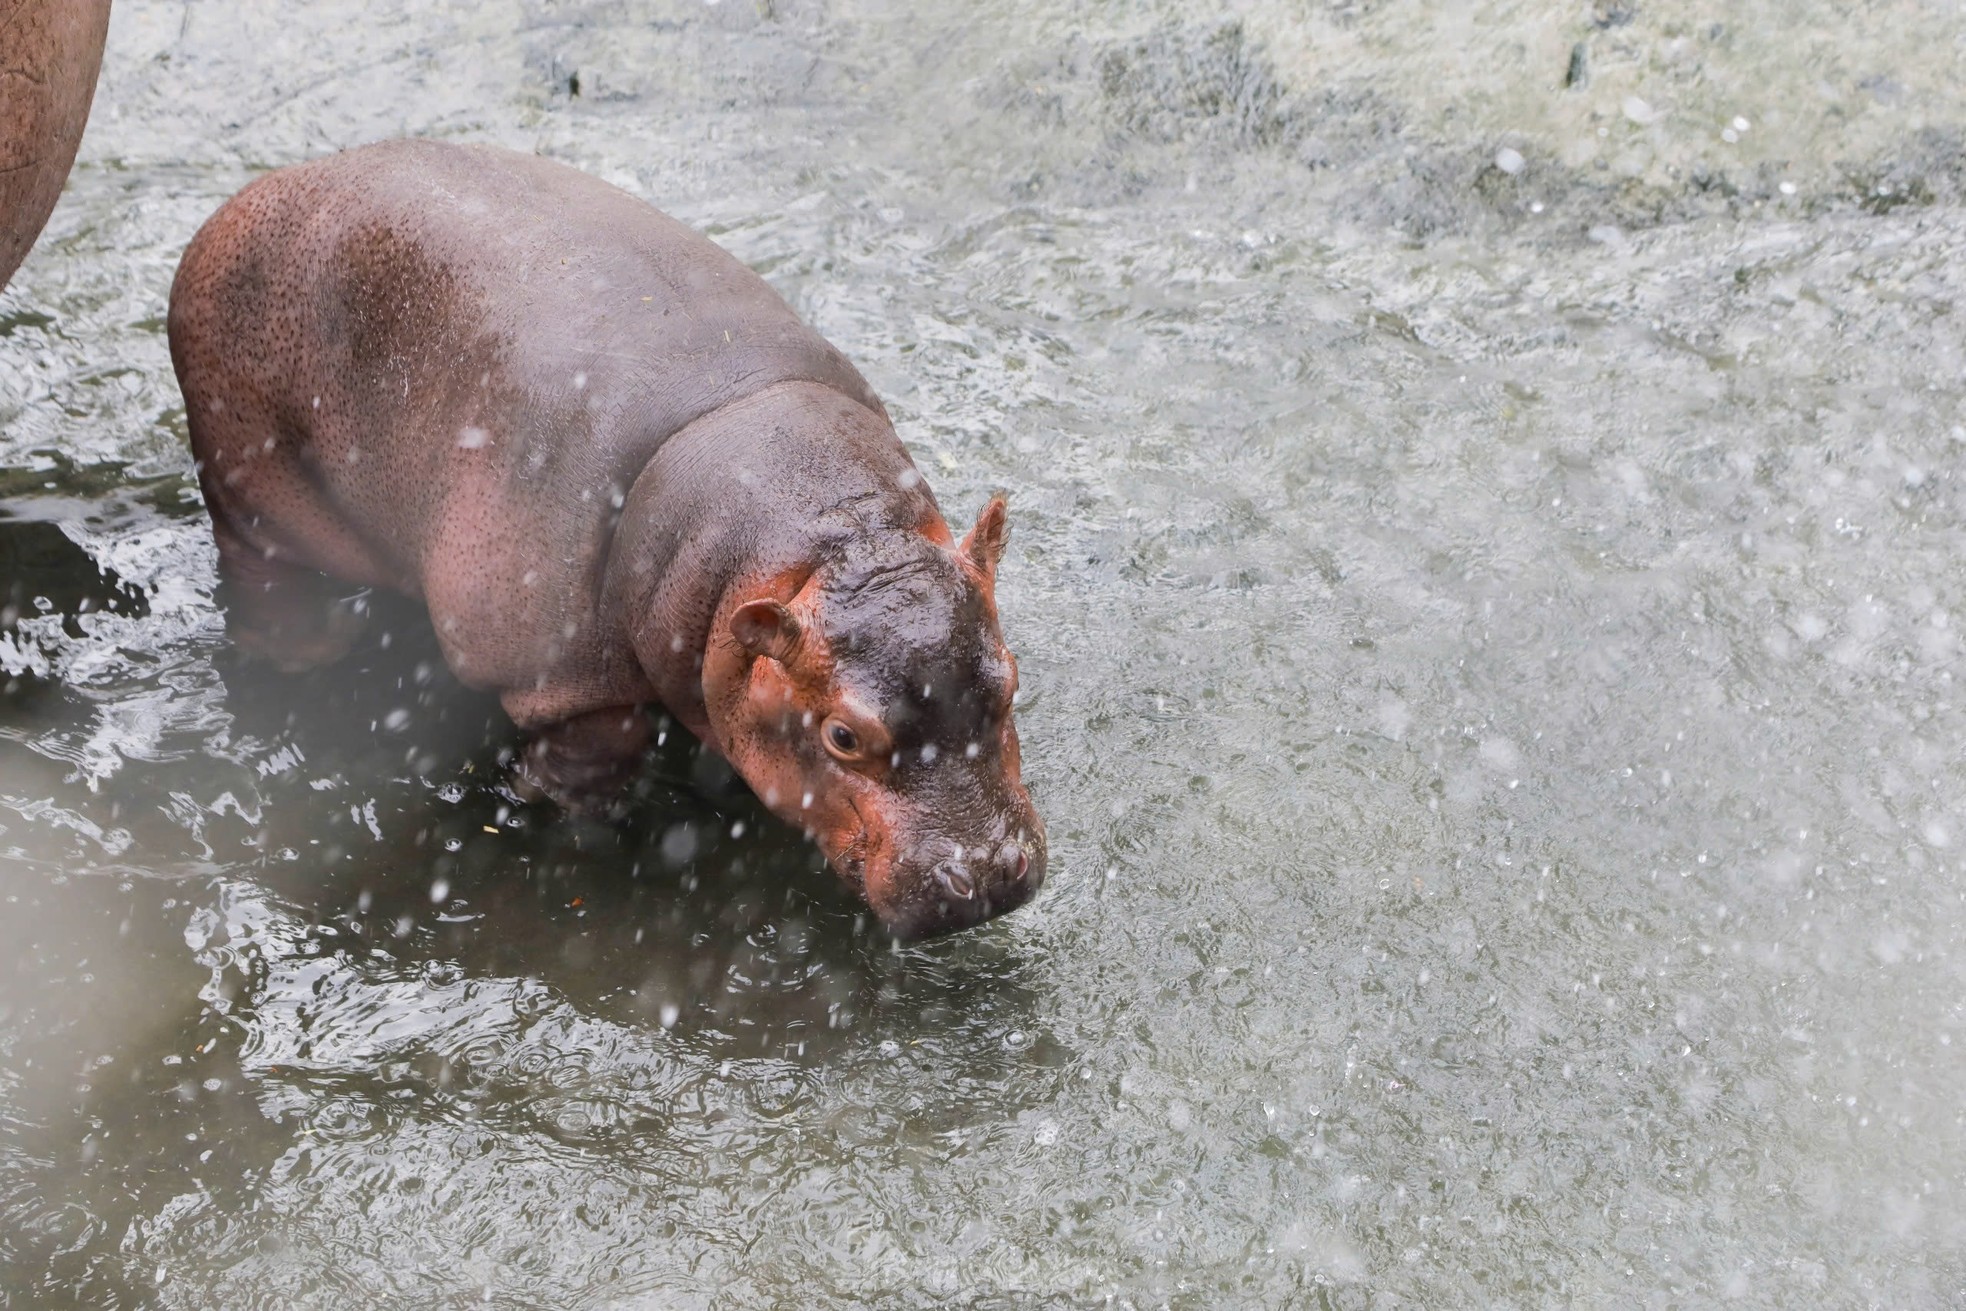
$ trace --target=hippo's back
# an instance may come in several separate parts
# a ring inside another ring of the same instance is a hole
[[[818,382],[882,413],[861,375],[752,272],[715,244],[624,192],[562,164],[493,148],[405,140],[356,149],[264,176],[221,208],[195,238],[180,267],[170,303],[170,342],[212,516],[248,548],[361,582],[392,586],[429,599],[460,674],[492,680],[509,661],[476,654],[508,644],[506,632],[559,632],[591,612],[616,508],[662,441],[705,413],[784,381]],[[493,599],[526,593],[522,615]]]
[[[636,468],[648,458],[646,449],[702,413],[776,382],[798,379],[829,385],[878,410],[880,403],[844,356],[805,325],[763,280],[714,243],[635,197],[566,165],[501,149],[398,140],[356,149],[270,174],[243,191],[216,214],[187,251],[173,294],[173,338],[247,349],[221,366],[236,377],[243,365],[265,390],[317,409],[330,401],[383,408],[367,417],[382,424],[418,409],[472,409],[465,394],[480,383],[539,419],[563,409],[554,426],[596,420],[587,443],[618,444]],[[203,314],[224,316],[222,332],[192,321]]]

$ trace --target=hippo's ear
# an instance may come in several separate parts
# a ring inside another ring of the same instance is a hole
[[[797,643],[800,633],[800,622],[787,607],[774,600],[762,599],[745,603],[733,613],[730,623],[731,632],[740,645],[753,655],[767,657],[783,662],[788,659]]]
[[[974,526],[961,544],[961,551],[987,576],[994,579],[997,565],[1008,542],[1007,502],[1002,494],[995,494],[980,513]]]

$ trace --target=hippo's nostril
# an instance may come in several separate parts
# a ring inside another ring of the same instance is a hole
[[[967,901],[975,896],[975,884],[966,872],[953,866],[944,865],[937,868],[935,872],[936,879],[949,894],[959,899]]]
[[[1003,843],[995,850],[995,862],[1005,872],[1007,883],[1018,884],[1024,882],[1030,870],[1031,862],[1029,850],[1023,842],[1013,839]]]

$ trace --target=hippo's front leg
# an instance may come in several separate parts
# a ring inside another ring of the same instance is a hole
[[[513,771],[512,786],[526,800],[550,799],[573,813],[603,815],[633,777],[651,734],[647,717],[640,705],[620,705],[596,710],[544,725],[527,726],[531,735]]]

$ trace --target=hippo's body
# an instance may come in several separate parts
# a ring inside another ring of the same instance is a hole
[[[270,174],[227,203],[191,244],[172,290],[170,339],[240,643],[295,666],[334,658],[349,646],[353,626],[322,579],[392,588],[424,599],[449,664],[464,683],[493,690],[533,742],[525,756],[528,780],[571,805],[617,789],[644,742],[643,703],[658,702],[733,763],[775,812],[813,833],[839,870],[900,933],[957,927],[1022,902],[1042,875],[1043,833],[1021,784],[1008,702],[1015,672],[994,620],[994,568],[1005,530],[998,500],[959,547],[863,377],[756,276],[719,247],[625,193],[567,167],[502,150],[395,141]]]
[[[110,0],[0,0],[0,290],[6,285],[34,243],[52,211],[75,158],[92,101],[107,32]]]

